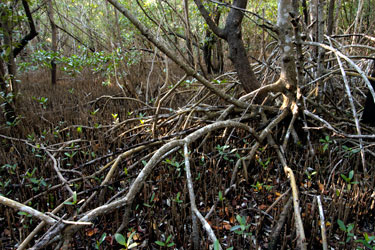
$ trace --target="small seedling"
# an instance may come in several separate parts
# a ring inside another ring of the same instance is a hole
[[[342,220],[338,219],[337,222],[339,226],[340,230],[341,230],[345,233],[346,237],[346,238],[345,242],[340,242],[340,244],[345,244],[349,242],[350,242],[350,241],[354,236],[354,235],[351,231],[353,230],[354,226],[354,224],[349,224],[346,226]]]
[[[5,170],[9,173],[7,174],[12,174],[12,175],[16,173],[17,163],[13,164],[14,165],[10,164],[6,164],[1,167],[2,170]]]
[[[354,149],[350,147],[345,146],[347,145],[343,145],[342,147],[345,152],[345,157],[349,157],[348,158],[357,153],[361,151],[360,150],[359,148],[355,149]]]
[[[8,127],[16,127],[20,121],[21,120],[21,116],[17,116],[13,121],[7,121],[6,124]]]
[[[175,245],[175,243],[174,242],[170,242],[170,241],[172,237],[172,235],[169,235],[165,241],[155,241],[156,244],[162,247],[171,247]]]
[[[175,201],[177,203],[181,203],[184,202],[180,199],[181,193],[182,192],[178,192],[176,198],[172,201]]]
[[[106,87],[111,85],[111,83],[110,79],[106,79],[108,80],[102,82],[102,86]]]
[[[38,97],[40,98],[32,97],[32,99],[38,102],[43,108],[44,109],[46,109],[47,105],[48,98],[44,97]]]
[[[69,152],[65,152],[64,155],[66,156],[71,160],[77,153],[77,151],[74,151],[70,153]]]
[[[333,142],[328,135],[324,138],[319,140],[322,144],[323,142],[323,152],[324,152],[328,149],[329,145],[333,143]]]
[[[115,236],[116,241],[121,245],[125,247],[126,248],[121,248],[121,250],[128,250],[134,248],[139,244],[135,242],[133,242],[133,237],[136,232],[132,232],[128,238],[127,240],[122,234],[116,233]]]
[[[77,194],[75,190],[73,193],[73,198],[72,196],[73,201],[68,201],[64,202],[64,204],[69,205],[76,205],[78,202],[77,198]]]
[[[113,122],[114,124],[118,124],[119,122],[119,118],[117,113],[113,114],[112,112],[111,116],[112,114]]]
[[[95,116],[100,109],[98,108],[96,109],[95,110],[90,112],[91,115],[94,116]]]
[[[366,233],[364,233],[364,239],[362,239],[356,240],[357,243],[361,243],[362,244],[367,248],[373,250],[375,250],[375,236],[370,236]],[[365,249],[360,248],[356,248],[359,250],[363,250]]]
[[[225,197],[223,195],[222,191],[219,191],[218,198],[219,196],[219,201],[222,201],[220,202],[224,201]]]
[[[144,206],[152,208],[154,206],[153,202],[154,204],[155,192],[152,193],[149,203],[151,204],[145,203],[143,204]]]
[[[220,250],[221,248],[220,249],[220,244],[218,240],[216,240],[214,244],[214,250]],[[235,249],[232,247],[230,247],[225,250],[231,250]]]
[[[237,150],[235,149],[231,150],[233,151],[227,152],[225,151],[231,147],[229,145],[225,145],[223,146],[217,145],[216,148],[218,151],[220,156],[225,160],[231,161],[228,157],[229,153],[230,154]]]
[[[80,127],[77,127],[77,133],[82,133],[82,126],[78,126]]]
[[[176,170],[178,173],[178,177],[182,176],[181,175],[181,168],[184,163],[179,163],[181,162],[176,161],[176,157],[174,157],[171,159],[167,158],[164,162],[165,163],[176,168]]]
[[[103,233],[99,239],[99,240],[96,241],[95,249],[100,249],[100,246],[104,241],[107,235],[106,233]]]
[[[350,174],[347,176],[343,174],[341,174],[342,179],[343,178],[347,185],[347,190],[350,191],[351,189],[351,185],[356,184],[358,184],[358,182],[352,181],[352,180],[354,176],[354,170],[352,170],[348,173]]]
[[[258,180],[255,185],[251,185],[255,190],[255,191],[259,192],[258,191],[262,190],[263,186],[263,183],[260,183]]]
[[[317,174],[317,171],[310,172],[307,170],[306,169],[305,174],[306,174],[308,179],[311,180],[312,180],[312,177]]]
[[[268,191],[272,190],[273,186],[272,185],[268,185],[264,184],[263,187]]]
[[[238,220],[239,225],[234,226],[229,230],[237,234],[245,236],[249,236],[253,234],[252,233],[246,231],[250,228],[250,224],[247,224],[246,219],[244,216],[237,215],[236,218],[237,222]]]
[[[143,118],[145,117],[146,113],[139,113],[138,116],[138,118],[140,118],[139,120],[141,124],[144,124],[145,120],[141,118]]]
[[[20,211],[19,210],[18,215],[25,216],[25,220],[27,217],[29,220],[29,224],[31,225],[33,221],[32,217],[33,217],[32,215],[22,211]],[[25,224],[23,226],[24,228],[28,228],[29,226]]]
[[[258,160],[259,164],[263,167],[264,170],[266,170],[270,162],[270,158],[268,158],[264,163],[260,157]]]

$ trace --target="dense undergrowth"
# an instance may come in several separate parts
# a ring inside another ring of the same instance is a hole
[[[232,249],[375,249],[375,179],[374,128],[370,126],[375,105],[371,100],[371,86],[375,87],[374,26],[373,0],[345,1],[292,1],[288,0],[242,1],[11,1],[0,3],[0,188],[0,249]]]
[[[0,176],[0,193],[43,212],[50,212],[63,204],[56,216],[63,217],[77,216],[125,195],[135,178],[157,150],[168,141],[182,138],[217,119],[227,106],[188,78],[167,100],[158,115],[158,121],[155,128],[155,104],[125,97],[116,85],[103,86],[100,79],[89,77],[82,79],[64,79],[55,86],[48,85],[48,75],[42,72],[35,72],[23,76],[17,107],[20,116],[16,124],[1,123]],[[289,200],[290,184],[272,144],[262,142],[251,159],[246,159],[257,140],[242,129],[226,128],[209,133],[190,145],[190,162],[198,210],[204,215],[224,248],[245,249],[267,249],[273,244],[276,249],[293,249],[295,245],[295,228]],[[374,185],[374,159],[371,139],[365,139],[367,169],[363,169],[357,140],[334,133],[316,120],[305,117],[305,125],[301,115],[295,123],[299,141],[288,143],[284,153],[288,163],[295,173],[300,195],[301,213],[309,249],[321,248],[321,223],[318,199],[322,202],[329,246],[335,249],[374,248],[373,235],[375,222]],[[74,234],[70,247],[74,249],[118,249],[129,236],[139,249],[160,249],[168,246],[179,249],[189,249],[191,245],[192,226],[188,187],[185,175],[184,151],[176,148],[161,160],[128,209],[116,209],[95,219],[92,226],[88,226]],[[342,99],[344,91],[339,79],[330,79],[319,105],[313,101],[305,104],[307,109],[313,112],[319,110],[321,116],[338,130],[355,135],[354,122],[347,118],[349,106]],[[1,234],[0,249],[11,249],[19,245],[40,222],[26,213],[1,206],[0,213],[4,215],[0,222]],[[240,109],[230,112],[230,119],[238,119],[254,128],[267,126],[258,114],[245,116]],[[275,128],[271,135],[278,145],[282,145],[290,118]],[[228,74],[220,77],[220,88],[236,89],[235,80]],[[265,116],[271,117],[280,113],[279,109],[265,105]],[[200,247],[207,250],[213,242],[201,241]],[[356,96],[360,101],[364,101],[363,89],[359,88]],[[69,196],[68,187],[76,193],[72,200],[65,202]],[[206,231],[200,230],[201,239],[205,238]],[[177,83],[179,77],[173,75],[172,81]],[[276,230],[278,223],[282,226],[280,233]],[[67,183],[58,177],[58,170]],[[115,170],[112,175],[107,174],[110,169]],[[126,152],[132,152],[123,157],[118,157]],[[367,133],[371,133],[372,128],[367,128]]]

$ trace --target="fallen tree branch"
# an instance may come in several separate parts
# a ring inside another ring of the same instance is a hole
[[[3,196],[0,196],[0,203],[6,206],[11,207],[18,210],[26,213],[38,218],[46,223],[50,225],[52,225],[58,222],[57,220],[33,208],[18,202],[10,199]],[[76,221],[62,220],[63,223],[67,224],[80,225],[78,226],[88,225],[92,225],[92,223],[90,222],[86,222],[82,221],[78,222]]]
[[[50,225],[52,225],[56,223],[58,221],[51,217],[46,215],[43,213],[28,206],[13,200],[7,198],[3,196],[0,196],[0,203],[6,206],[11,207],[15,209],[29,214],[45,222]]]
[[[21,250],[26,249],[27,246],[34,237],[46,224],[45,220],[44,222],[43,220],[26,238],[19,246],[17,249],[17,250]],[[71,197],[67,199],[53,210],[51,213],[51,214],[55,214],[62,209],[65,205],[64,203],[67,202],[71,201],[74,198],[72,197]]]

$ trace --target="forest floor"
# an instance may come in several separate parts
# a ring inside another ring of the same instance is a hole
[[[188,81],[163,104],[155,120],[155,104],[124,97],[117,85],[103,86],[100,80],[92,78],[82,80],[72,79],[60,80],[56,86],[50,86],[47,78],[40,73],[22,77],[21,94],[17,100],[17,108],[20,118],[16,124],[6,124],[1,120],[0,177],[0,191],[2,195],[44,212],[50,212],[65,202],[56,215],[61,218],[74,218],[126,195],[131,185],[155,152],[168,142],[183,138],[203,127],[214,122],[227,106],[215,97],[209,96],[194,82]],[[290,181],[284,171],[274,147],[265,141],[258,146],[249,160],[245,157],[251,152],[256,141],[247,131],[236,128],[226,128],[208,133],[190,145],[189,156],[197,208],[212,228],[223,249],[294,249],[296,245],[296,230],[291,201]],[[296,142],[290,140],[284,153],[289,166],[294,172],[299,193],[300,210],[307,241],[308,249],[322,249],[322,220],[325,226],[328,245],[331,249],[364,249],[375,246],[373,241],[375,220],[374,157],[371,153],[366,154],[367,169],[363,169],[359,149],[358,139],[347,138],[334,133],[315,121],[309,121],[310,132],[307,137],[305,125],[299,119],[295,126],[301,140]],[[138,244],[137,249],[178,249],[191,249],[193,229],[191,210],[183,149],[178,148],[161,159],[132,202],[130,211],[119,208],[95,218],[92,225],[77,231],[70,243],[71,249],[120,249],[121,238],[114,237],[116,232]],[[0,249],[15,249],[36,227],[40,221],[26,213],[0,205]],[[334,89],[326,91],[327,104],[320,107],[325,119],[349,134],[354,133],[354,123],[345,117],[346,107],[332,108],[333,103],[340,103],[340,97]],[[268,124],[261,123],[259,116],[241,116],[241,112],[235,110],[228,116],[234,119],[240,117],[240,121],[254,128],[260,129]],[[289,122],[278,124],[271,136],[281,146]],[[199,242],[201,249],[209,249],[214,243],[207,239],[207,232],[199,225]],[[57,169],[77,194],[77,200],[69,203],[65,201],[71,196],[57,173]],[[47,230],[45,226],[29,244],[30,248]],[[343,119],[336,119],[335,113],[325,113],[326,109],[342,113]],[[372,150],[374,144],[368,139],[365,145],[368,150]],[[279,114],[279,110],[270,108],[267,114]],[[324,213],[324,222],[319,213]]]

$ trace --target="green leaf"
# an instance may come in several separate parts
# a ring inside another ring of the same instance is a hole
[[[17,213],[20,215],[25,216],[29,215],[28,214],[28,213],[21,211]]]
[[[137,244],[139,243],[135,243],[135,242],[131,244],[128,246],[128,249],[131,249],[139,245]]]
[[[337,222],[339,226],[339,227],[342,231],[346,232],[346,227],[343,221],[339,219],[338,218]]]
[[[100,109],[98,107],[97,109],[91,112],[91,115],[95,115]]]
[[[219,200],[222,201],[223,201],[223,195],[222,191],[219,191]]]
[[[116,233],[115,236],[116,241],[121,245],[126,246],[126,240],[124,236],[122,234]]]
[[[351,180],[343,174],[339,175],[347,182],[348,182]]]
[[[101,243],[104,241],[107,235],[106,233],[103,233],[100,238],[99,241]]]
[[[240,225],[235,225],[237,226],[233,226],[230,230],[231,232],[232,230],[232,232],[237,230],[242,228],[241,227]]]
[[[354,175],[354,170],[352,170],[349,172],[349,176],[348,177],[350,181],[353,177]]]
[[[238,222],[242,225],[245,225],[246,223],[246,221],[245,217],[238,215],[237,214],[236,218]]]
[[[214,250],[219,250],[220,248],[220,244],[218,240],[216,240],[214,244]]]
[[[353,149],[351,150],[353,154],[355,154],[361,151],[359,150],[361,149]]]
[[[347,232],[349,232],[354,228],[354,224],[349,224],[347,227]]]
[[[165,246],[165,243],[160,241],[155,241],[156,244],[160,246]]]
[[[176,244],[172,242],[171,244],[170,242],[167,246],[167,247],[171,247],[175,245]]]
[[[168,239],[164,242],[168,243],[172,237],[172,235],[170,235],[166,238]]]
[[[128,247],[133,240],[133,236],[135,235],[136,231],[133,231],[128,238],[127,243]]]
[[[152,206],[146,203],[143,203],[144,206],[149,208],[153,207]]]
[[[347,237],[346,242],[347,243],[349,243],[351,239],[351,237]]]
[[[35,178],[30,178],[30,180],[33,184],[37,184],[40,182]]]
[[[155,197],[155,193],[153,191],[151,198],[150,199],[150,203],[152,203]]]
[[[77,194],[75,190],[73,193],[73,203],[77,203]]]

